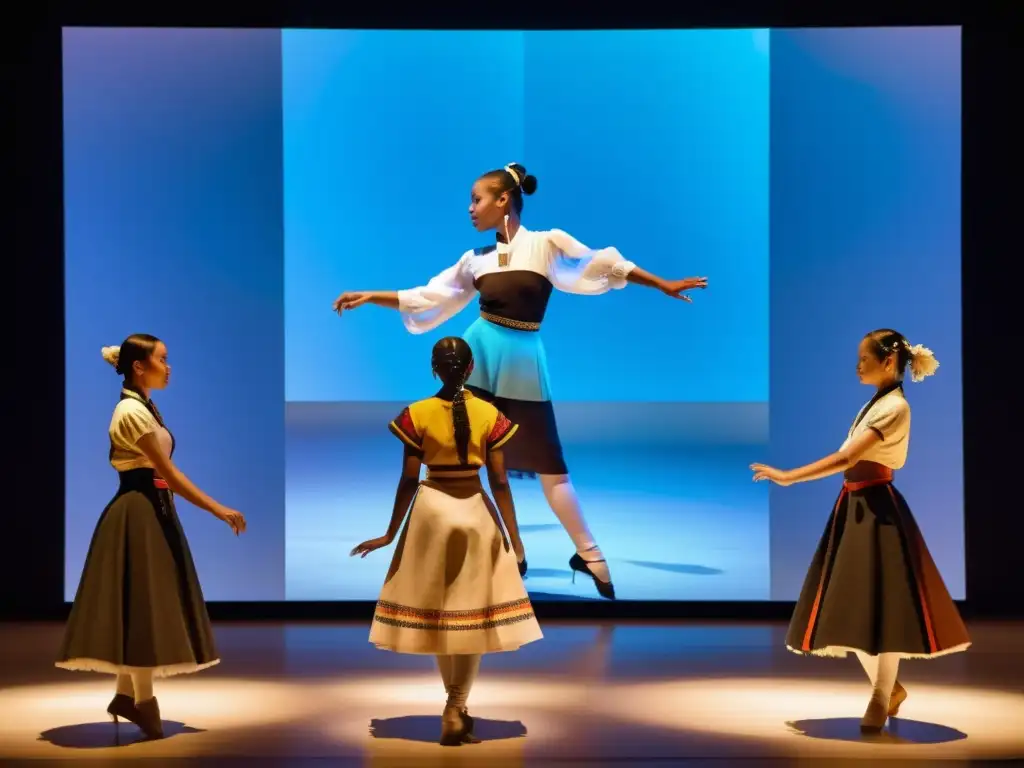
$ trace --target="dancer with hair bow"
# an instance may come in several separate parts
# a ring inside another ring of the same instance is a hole
[[[912,411],[904,393],[904,375],[908,368],[914,383],[934,374],[939,364],[930,350],[920,345],[911,346],[903,334],[888,328],[866,333],[858,348],[857,378],[877,390],[857,416],[838,452],[797,469],[782,470],[763,464],[751,464],[754,481],[770,481],[783,486],[820,479],[843,472],[844,482],[812,561],[787,633],[787,647],[798,654],[841,657],[853,652],[863,666],[871,686],[871,695],[860,725],[864,732],[880,732],[889,717],[896,716],[908,694],[897,678],[901,658],[931,658],[966,650],[971,644],[966,628],[931,556],[907,502],[893,484],[893,474],[907,463]]]

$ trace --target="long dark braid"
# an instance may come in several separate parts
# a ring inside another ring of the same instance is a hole
[[[468,450],[471,433],[469,417],[464,397],[464,390],[461,385],[454,394],[452,402],[452,412],[457,451],[461,464],[466,465],[468,461]]]
[[[452,415],[457,452],[461,464],[468,464],[469,445],[471,434],[471,426],[464,394],[464,385],[472,366],[473,360],[472,352],[469,346],[463,339],[456,337],[446,337],[438,342],[434,347],[432,355],[432,368],[443,384],[442,393],[452,399]]]

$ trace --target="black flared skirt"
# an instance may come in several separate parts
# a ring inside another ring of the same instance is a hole
[[[870,654],[895,653],[908,658],[928,658],[964,650],[971,644],[968,632],[933,560],[906,501],[890,482],[844,484],[812,561],[787,633],[787,648],[798,653],[825,656],[844,656],[852,650]]]
[[[563,475],[569,472],[564,458],[553,407],[550,401],[537,402],[498,397],[484,389],[466,386],[477,396],[493,404],[513,423],[519,426],[516,436],[502,447],[508,474],[518,478],[535,478],[539,475]]]
[[[189,546],[178,517],[170,491],[156,487],[153,470],[139,469],[121,473],[118,493],[102,513],[93,536],[56,665],[61,668],[117,674],[148,669],[157,677],[191,673],[219,662],[209,617]]]

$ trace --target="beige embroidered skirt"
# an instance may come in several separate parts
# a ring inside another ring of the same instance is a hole
[[[410,654],[481,654],[510,651],[543,637],[513,554],[500,524],[497,512],[475,476],[470,480],[428,481],[421,485],[403,530],[378,601],[369,640],[380,649]]]

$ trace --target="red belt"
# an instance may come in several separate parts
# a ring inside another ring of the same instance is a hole
[[[892,469],[873,462],[859,462],[852,473],[864,479],[856,480],[844,480],[843,488],[844,492],[855,492],[870,487],[888,484],[892,482],[894,473]]]
[[[870,487],[888,484],[892,482],[892,475],[888,477],[873,478],[861,481],[844,481],[843,486],[844,491],[849,492],[855,492]]]
[[[169,491],[169,486],[167,482],[162,478],[158,477],[154,477],[154,486],[159,489],[168,489]]]

